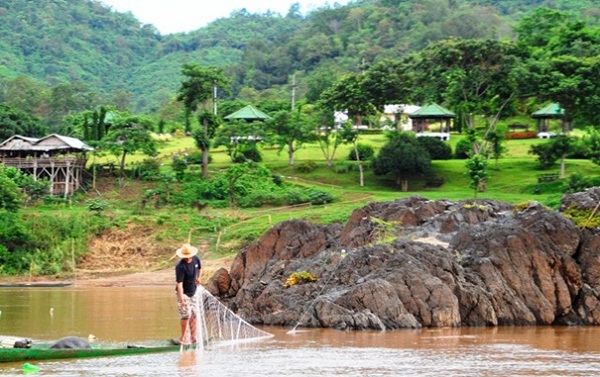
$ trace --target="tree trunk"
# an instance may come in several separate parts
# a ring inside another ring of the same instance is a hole
[[[122,174],[124,171],[125,161],[127,152],[128,151],[124,150],[121,158],[120,165],[120,170]]]
[[[565,156],[564,154],[561,158],[560,171],[559,178],[562,179],[564,178],[565,174]]]
[[[208,149],[202,149],[202,177],[207,178],[208,176],[208,161],[209,153]]]
[[[294,166],[294,154],[293,141],[292,141],[288,143],[288,152],[289,162],[289,166]]]
[[[362,162],[360,159],[359,153],[357,148],[357,144],[355,142],[354,144],[354,150],[357,163],[358,163],[360,180],[360,186],[363,187],[364,187],[364,174],[363,169]]]

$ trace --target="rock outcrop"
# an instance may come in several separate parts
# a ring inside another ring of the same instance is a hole
[[[344,226],[338,224],[323,226],[297,220],[282,222],[265,233],[260,240],[238,254],[229,271],[221,268],[205,287],[250,323],[287,326],[331,327],[341,329],[385,329],[454,326],[545,325],[600,325],[600,230],[579,228],[559,211],[554,211],[534,202],[516,207],[499,201],[480,200],[474,205],[472,201],[428,200],[419,196],[388,202],[372,203],[354,211]],[[586,208],[598,204],[600,189],[564,197],[562,202]],[[305,271],[317,280],[290,285],[285,283],[292,274]]]

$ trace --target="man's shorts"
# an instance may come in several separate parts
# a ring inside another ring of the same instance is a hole
[[[196,316],[198,309],[198,300],[196,295],[190,297],[184,294],[185,307],[182,308],[180,299],[177,294],[177,303],[180,316],[181,319],[186,319],[191,318]]]

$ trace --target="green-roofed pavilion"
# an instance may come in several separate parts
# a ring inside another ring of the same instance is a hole
[[[259,121],[263,121],[272,118],[252,105],[248,105],[243,108],[232,113],[224,117],[225,120],[244,120],[248,122]]]
[[[562,118],[564,115],[564,111],[560,106],[558,103],[552,103],[535,112],[531,115],[531,117],[536,118]]]
[[[550,124],[551,120],[556,119],[563,119],[564,115],[564,109],[562,109],[558,103],[552,103],[547,105],[541,109],[531,114],[531,118],[537,119],[537,126],[538,132],[546,132],[550,131]]]
[[[452,119],[456,117],[455,113],[435,103],[431,103],[411,113],[408,117],[412,119],[413,127],[413,131],[419,133],[430,129],[431,123],[438,121],[440,125],[440,129],[439,132],[444,132],[449,133]]]

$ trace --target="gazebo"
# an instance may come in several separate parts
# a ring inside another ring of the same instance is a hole
[[[51,194],[55,195],[61,193],[66,197],[79,189],[82,183],[87,160],[86,153],[95,150],[78,139],[56,134],[52,134],[39,139],[18,135],[14,135],[0,144],[0,162],[6,167],[13,167],[33,176],[35,180],[47,178],[52,182],[51,189]]]
[[[531,114],[531,117],[537,120],[537,129],[538,133],[546,132],[550,132],[550,121],[556,119],[564,119],[564,111],[558,103],[552,103]],[[561,124],[561,128],[565,127]]]
[[[271,117],[258,109],[251,105],[247,105],[241,109],[234,112],[224,117],[225,120],[244,120],[248,122],[259,121],[264,121],[272,118]]]
[[[422,136],[437,137],[444,141],[449,140],[450,136],[451,121],[456,117],[456,114],[449,110],[435,103],[432,103],[420,108],[409,115],[413,125],[412,130],[417,133],[417,137]],[[432,121],[435,122],[439,122],[439,132],[423,132],[430,130]]]

